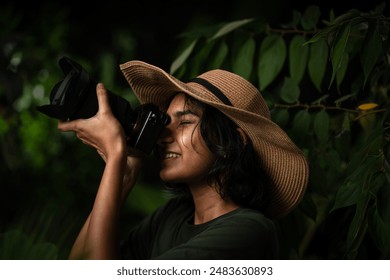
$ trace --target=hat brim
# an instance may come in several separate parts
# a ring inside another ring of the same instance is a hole
[[[231,106],[224,104],[217,98],[200,85],[192,82],[186,83],[182,82],[158,67],[146,63],[141,61],[134,60],[120,65],[120,67],[126,79],[141,103],[153,103],[161,107],[165,106],[169,99],[177,93],[182,92],[187,94],[198,100],[216,108],[222,112],[243,129],[250,139],[260,159],[262,165],[270,180],[270,202],[265,214],[273,218],[279,218],[284,216],[288,213],[300,202],[306,189],[308,178],[308,165],[305,157],[301,151],[281,128],[269,118]]]

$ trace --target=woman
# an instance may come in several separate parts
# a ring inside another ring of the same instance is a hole
[[[157,151],[161,164],[160,177],[176,195],[164,206],[158,209],[133,229],[125,240],[118,242],[118,224],[121,208],[135,182],[142,165],[142,158],[134,151],[126,153],[126,144],[124,132],[112,114],[107,101],[107,93],[102,83],[97,86],[99,110],[94,118],[58,123],[61,131],[74,131],[83,142],[97,149],[106,164],[93,208],[72,248],[70,258],[115,259],[123,258],[138,259],[277,259],[278,248],[277,235],[272,220],[286,215],[298,204],[304,194],[308,177],[308,165],[302,153],[279,127],[271,121],[267,105],[257,89],[242,77],[223,70],[208,71],[187,83],[182,82],[155,66],[139,61],[130,61],[120,66],[124,75],[141,103],[154,103],[167,113],[171,120],[157,140]]]

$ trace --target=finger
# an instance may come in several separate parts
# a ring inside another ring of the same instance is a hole
[[[105,87],[102,83],[98,83],[96,88],[98,101],[99,109],[100,112],[110,112],[111,110],[109,103],[109,99],[107,91]]]
[[[79,122],[82,120],[66,121],[61,121],[61,119],[58,123],[58,129],[61,131],[77,131],[78,126],[79,128]]]

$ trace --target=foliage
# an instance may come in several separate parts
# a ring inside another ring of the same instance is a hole
[[[369,13],[352,10],[337,16],[331,13],[327,19],[322,19],[319,7],[311,6],[302,13],[294,10],[291,22],[276,28],[269,26],[263,19],[251,18],[188,31],[182,35],[182,46],[172,64],[171,72],[181,79],[191,78],[208,69],[221,68],[229,69],[247,78],[260,88],[270,106],[274,120],[287,131],[308,157],[312,169],[307,194],[297,210],[277,223],[282,237],[282,258],[389,258],[390,210],[388,203],[390,195],[389,137],[389,50],[388,45],[389,19],[383,15],[383,6]],[[60,56],[67,55],[79,62],[96,78],[103,81],[111,91],[127,98],[132,104],[136,102],[116,65],[136,56],[136,42],[131,29],[111,28],[109,36],[100,38],[95,49],[86,44],[87,54],[82,52],[84,34],[77,22],[68,21],[70,11],[49,1],[41,8],[56,12],[55,17],[45,16],[30,24],[23,23],[24,15],[15,11],[11,5],[0,9],[0,66],[0,194],[0,259],[61,259],[66,258],[71,245],[89,210],[100,178],[103,163],[93,150],[84,146],[71,134],[57,132],[56,122],[37,112],[35,106],[47,103],[51,88],[63,77],[56,63]],[[126,207],[123,218],[129,226],[164,202],[166,198],[157,183],[155,162],[151,156],[148,166]]]
[[[294,11],[290,22],[277,28],[271,27],[265,22],[254,18],[219,24],[201,33],[191,30],[183,35],[183,47],[172,64],[171,73],[182,79],[188,79],[212,68],[223,68],[235,72],[252,81],[260,90],[270,106],[274,120],[287,131],[290,136],[305,153],[309,161],[310,169],[309,186],[303,201],[293,213],[277,222],[281,234],[283,258],[328,258],[345,259],[368,258],[390,258],[390,207],[388,202],[390,198],[390,94],[389,40],[390,18],[383,16],[384,4],[369,12],[362,12],[352,9],[336,17],[332,11],[327,19],[323,18],[319,7],[311,5],[303,13]]]

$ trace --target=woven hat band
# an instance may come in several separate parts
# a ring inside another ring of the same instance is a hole
[[[199,84],[206,88],[207,89],[212,93],[221,101],[226,105],[231,106],[233,106],[231,102],[229,100],[223,93],[221,90],[206,80],[202,78],[197,77],[190,80],[190,82],[194,82]]]

